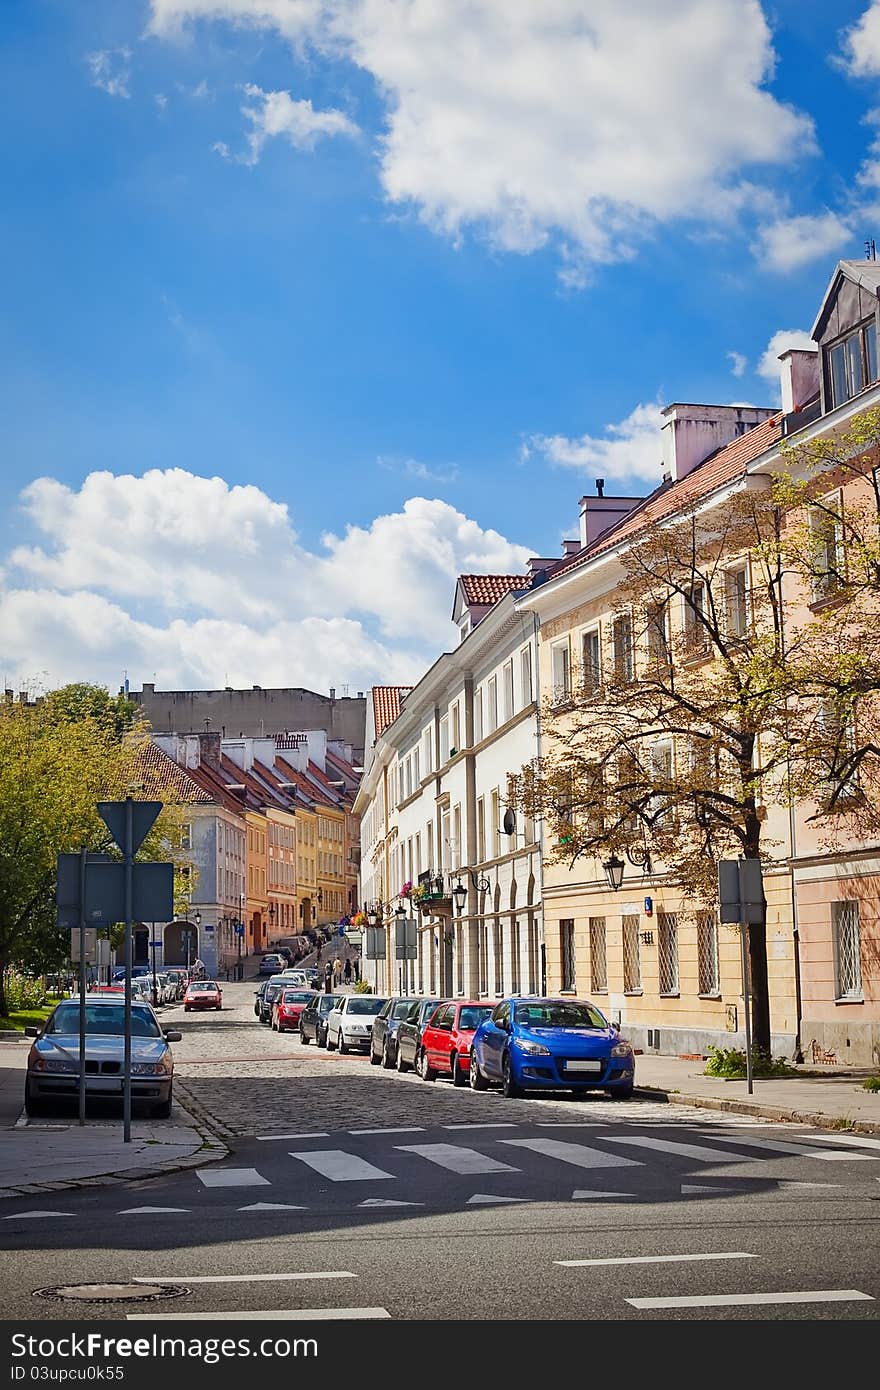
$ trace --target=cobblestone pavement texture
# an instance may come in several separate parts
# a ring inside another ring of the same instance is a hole
[[[577,1119],[615,1122],[637,1114],[640,1123],[661,1118],[663,1123],[695,1123],[694,1108],[644,1100],[614,1101],[597,1091],[577,1100],[564,1094],[552,1099],[504,1100],[497,1091],[477,1094],[466,1088],[454,1088],[448,1079],[428,1084],[412,1073],[403,1075],[371,1065],[364,1054],[341,1056],[301,1044],[297,1033],[277,1034],[253,1015],[253,983],[225,985],[223,1012],[183,1017],[182,1009],[167,1010],[163,1023],[172,1016],[185,1037],[174,1045],[176,1086],[180,1100],[224,1137],[267,1133],[309,1133],[384,1126],[423,1126],[498,1122]]]

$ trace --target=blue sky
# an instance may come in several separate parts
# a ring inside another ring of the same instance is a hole
[[[448,642],[453,579],[459,569],[518,568],[527,554],[557,554],[562,536],[576,536],[578,498],[603,474],[607,490],[645,491],[660,479],[657,404],[678,400],[775,404],[773,361],[787,331],[808,330],[837,257],[863,255],[865,236],[880,235],[875,110],[880,104],[880,1],[631,0],[233,0],[5,0],[0,17],[2,79],[12,117],[3,126],[3,456],[0,658],[9,684],[156,679],[162,685],[371,683],[414,679]]]

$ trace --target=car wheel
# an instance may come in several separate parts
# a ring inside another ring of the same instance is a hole
[[[349,1050],[348,1046],[340,1030],[338,1041],[338,1048],[340,1055],[347,1055]]]
[[[300,1029],[300,1042],[302,1046],[308,1045],[309,1041],[303,1029]]]
[[[376,1054],[373,1047],[372,1041],[371,1040],[369,1052],[369,1060],[371,1065],[378,1066],[382,1060],[381,1056]]]
[[[381,1062],[383,1069],[394,1069],[395,1062],[388,1039],[386,1038],[383,1048]]]
[[[487,1091],[489,1083],[480,1069],[475,1052],[472,1049],[470,1058],[469,1077],[470,1088],[475,1091]]]
[[[325,1029],[320,1032],[316,1032],[316,1045],[320,1048],[326,1049],[328,1044],[328,1037],[327,1030]]]
[[[167,1119],[171,1117],[172,1109],[172,1095],[170,1090],[166,1100],[156,1104],[151,1107],[151,1114],[153,1118],[163,1119]]]
[[[402,1074],[410,1071],[411,1065],[403,1059],[402,1051],[398,1043],[396,1061],[396,1068],[398,1072]]]
[[[524,1095],[524,1091],[516,1082],[513,1073],[512,1065],[509,1054],[505,1054],[502,1063],[502,1092],[505,1097],[510,1098],[522,1098]]]
[[[622,1100],[631,1099],[633,1092],[633,1085],[631,1082],[628,1086],[609,1088],[607,1092],[611,1099]]]
[[[451,1057],[451,1069],[453,1085],[457,1087],[462,1087],[466,1085],[468,1081],[468,1074],[462,1066],[460,1060],[458,1053],[453,1053]]]
[[[432,1082],[436,1080],[437,1074],[436,1070],[429,1065],[426,1051],[423,1047],[419,1052],[416,1065],[416,1069],[421,1079],[427,1081]]]
[[[47,1112],[46,1102],[38,1100],[33,1096],[29,1084],[26,1083],[25,1091],[24,1104],[25,1113],[30,1117],[37,1117],[45,1115]]]
[[[184,1007],[184,1011],[186,1012],[190,1012],[191,1011],[191,1007],[189,1005],[185,1005]]]
[[[336,1045],[331,1036],[328,1028],[326,1035],[326,1050],[329,1052],[336,1050]]]

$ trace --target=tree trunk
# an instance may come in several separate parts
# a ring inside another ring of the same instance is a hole
[[[766,940],[766,920],[759,925],[751,925],[748,929],[750,989],[751,993],[752,1028],[752,1040],[753,1048],[771,1054],[770,1008]]]
[[[4,962],[0,962],[0,1017],[4,1018],[8,1017],[8,1012],[6,994],[5,989],[7,964]]]

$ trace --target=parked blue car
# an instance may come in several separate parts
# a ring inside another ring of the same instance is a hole
[[[603,1089],[613,1098],[626,1099],[633,1093],[635,1066],[633,1048],[592,1002],[563,998],[514,997],[501,1001],[490,1016],[481,1023],[472,1041],[469,1078],[471,1088],[480,1092],[493,1083],[501,1085],[505,1097],[521,1097],[529,1090],[564,1089],[574,1091]]]

